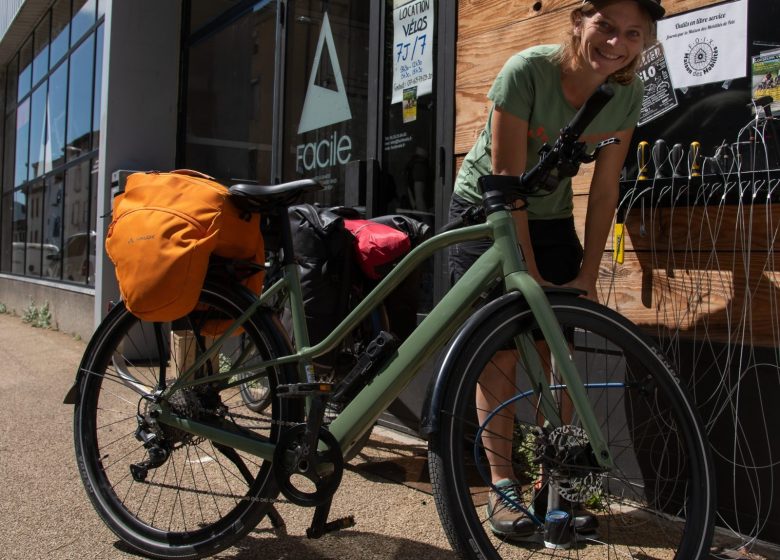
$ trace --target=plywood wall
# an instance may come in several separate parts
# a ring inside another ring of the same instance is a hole
[[[628,222],[624,264],[614,264],[609,243],[604,257],[600,285],[602,299],[651,331],[665,328],[676,331],[680,336],[694,336],[702,322],[712,320],[710,335],[725,342],[733,335],[724,321],[730,317],[750,314],[754,319],[750,326],[754,341],[771,345],[777,333],[762,330],[771,311],[776,291],[773,263],[767,264],[775,248],[760,232],[735,247],[732,227],[746,218],[735,208],[719,211],[717,219],[724,232],[731,232],[731,238],[700,239],[703,223],[712,224],[713,217],[700,210],[678,212],[674,217],[659,211],[639,229],[638,222]],[[580,0],[458,0],[455,155],[458,166],[484,126],[490,106],[486,95],[494,78],[508,57],[518,51],[537,44],[561,42],[569,25],[569,12]],[[582,237],[592,167],[583,166],[581,173],[574,181],[576,223]],[[662,0],[669,15],[717,4],[721,0]],[[780,212],[771,209],[768,223],[780,224]],[[680,317],[681,309],[688,310],[685,317]]]

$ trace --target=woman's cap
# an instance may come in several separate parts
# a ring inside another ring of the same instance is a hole
[[[665,9],[661,5],[661,0],[634,0],[644,8],[649,14],[653,20],[661,19],[665,14]],[[604,1],[605,0],[583,0],[583,4],[589,2],[596,5]]]

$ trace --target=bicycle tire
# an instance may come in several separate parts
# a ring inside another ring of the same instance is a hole
[[[475,410],[476,384],[487,362],[519,337],[540,337],[532,312],[522,303],[508,305],[484,321],[463,346],[442,401],[439,431],[429,439],[429,469],[439,516],[453,549],[464,558],[604,558],[639,557],[693,559],[708,557],[712,535],[715,503],[711,461],[706,436],[697,414],[669,363],[636,326],[610,309],[579,297],[550,295],[550,303],[565,332],[569,333],[572,353],[616,466],[614,470],[591,479],[568,465],[568,479],[557,480],[560,488],[575,489],[573,499],[589,498],[590,512],[600,524],[596,534],[578,534],[570,549],[544,547],[543,526],[537,524],[536,533],[512,540],[493,533],[485,508],[491,479]],[[513,450],[512,465],[522,486],[520,506],[533,513],[533,485],[554,479],[544,472],[567,472],[565,461],[550,465],[540,444],[548,445],[554,439],[538,428],[540,423],[532,393],[515,382],[516,397]],[[575,413],[569,420],[568,433],[576,433],[578,421]],[[518,362],[515,380],[527,378]]]
[[[74,432],[77,464],[88,496],[103,521],[125,544],[148,556],[158,558],[198,558],[223,550],[244,536],[268,513],[279,493],[270,462],[166,426],[150,430],[146,405],[158,384],[160,364],[165,364],[167,386],[204,348],[196,349],[196,344],[213,344],[218,337],[202,334],[217,322],[237,319],[251,300],[237,292],[228,292],[224,287],[204,287],[195,311],[172,324],[161,325],[160,330],[132,315],[122,303],[117,304],[97,329],[82,365],[79,399],[74,412]],[[274,398],[263,416],[246,410],[238,386],[218,392],[206,383],[199,390],[177,391],[168,402],[178,415],[206,419],[263,436],[272,442],[277,441],[285,423],[301,421],[302,411],[296,400]],[[221,346],[218,359],[207,360],[197,375],[208,375],[235,366],[246,366],[269,357],[290,354],[289,343],[272,315],[259,311],[244,324],[241,335],[228,338]],[[131,475],[130,467],[150,458],[150,453],[137,438],[136,431],[143,423],[144,435],[152,433],[173,450],[163,464],[150,470],[141,482]],[[295,368],[277,366],[268,370],[269,387],[273,393],[278,384],[295,382]],[[180,334],[166,335],[171,329]],[[136,420],[139,413],[145,421]]]

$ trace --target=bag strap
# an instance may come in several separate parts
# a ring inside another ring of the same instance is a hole
[[[198,171],[189,169],[176,169],[169,172],[172,173],[179,174],[215,181],[217,180],[213,177]]]

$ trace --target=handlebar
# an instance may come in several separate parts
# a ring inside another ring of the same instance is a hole
[[[579,138],[583,132],[614,95],[614,91],[612,87],[607,84],[602,84],[586,101],[561,134],[568,129],[570,133],[575,135],[575,139]]]
[[[492,191],[499,191],[506,198],[500,204],[509,203],[532,195],[541,189],[550,192],[554,190],[562,179],[576,175],[581,163],[589,163],[595,159],[595,153],[591,155],[586,153],[586,144],[578,140],[583,132],[614,95],[613,87],[603,83],[586,101],[568,124],[561,130],[558,138],[552,148],[546,143],[539,151],[540,158],[536,165],[521,176],[493,175],[484,175],[477,180],[485,201]],[[616,138],[598,145],[597,150],[606,143],[616,143]]]
[[[540,159],[535,166],[521,176],[503,175],[485,175],[478,178],[478,185],[483,195],[483,206],[472,208],[459,219],[442,226],[439,233],[460,227],[484,221],[485,215],[501,209],[518,199],[524,199],[540,190],[552,192],[563,178],[572,177],[577,174],[580,164],[594,161],[598,150],[605,145],[620,142],[615,137],[600,143],[592,155],[586,153],[586,144],[578,140],[587,127],[615,94],[613,88],[607,84],[602,84],[586,101],[567,125],[562,128],[554,146],[544,144],[539,152]],[[552,171],[558,171],[553,176]]]

